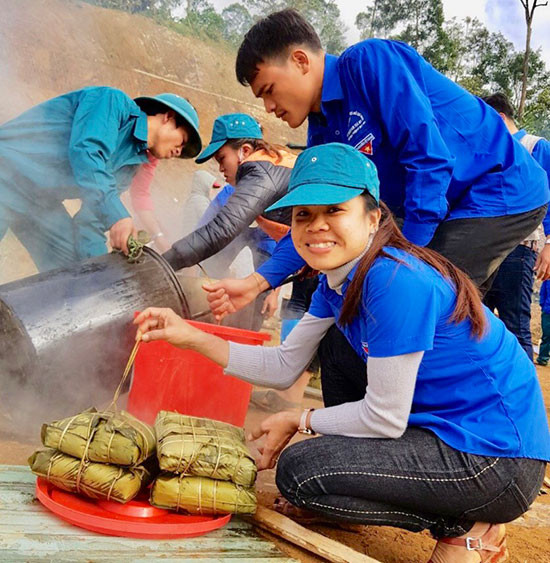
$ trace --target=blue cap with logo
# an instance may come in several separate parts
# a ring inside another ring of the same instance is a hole
[[[282,207],[337,204],[350,200],[367,190],[378,203],[379,199],[379,181],[375,165],[368,157],[354,148],[340,143],[331,143],[310,148],[301,153],[297,159],[289,180],[288,193],[265,211],[271,211]]]
[[[256,120],[249,115],[241,113],[221,115],[214,122],[211,141],[204,151],[200,154],[196,160],[197,163],[203,163],[212,157],[228,140],[237,139],[262,139],[263,135],[260,126]]]
[[[189,136],[188,142],[184,146],[180,156],[183,158],[192,158],[201,152],[202,144],[199,131],[199,120],[197,112],[191,103],[184,98],[172,93],[164,93],[154,96],[143,96],[133,99],[143,110],[152,103],[159,103],[176,112],[188,125],[187,129]]]

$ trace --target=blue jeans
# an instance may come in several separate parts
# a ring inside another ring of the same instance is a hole
[[[534,278],[534,269],[537,253],[526,245],[518,245],[502,263],[491,288],[484,298],[485,303],[489,309],[498,311],[499,318],[503,321],[509,331],[513,333],[532,361],[533,354],[530,325],[531,315],[531,306]]]
[[[395,526],[414,531],[429,529],[435,538],[458,536],[468,532],[476,521],[500,523],[511,521],[525,512],[536,497],[544,478],[545,462],[522,458],[501,458],[468,454],[450,447],[429,430],[410,426],[401,437],[396,439],[351,438],[340,436],[324,436],[296,443],[282,452],[277,467],[276,479],[280,492],[293,504],[322,514],[329,518],[365,524]],[[324,405],[329,406],[360,400],[364,397],[367,381],[366,364],[354,352],[342,333],[333,325],[319,347]]]

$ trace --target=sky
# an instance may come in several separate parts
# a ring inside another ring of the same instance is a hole
[[[484,23],[489,30],[495,32],[499,31],[514,44],[516,49],[522,51],[524,47],[525,37],[525,24],[523,10],[520,0],[443,0],[445,19],[457,18],[462,19],[468,16],[477,18]],[[549,6],[537,8],[535,12],[531,45],[532,49],[542,48],[542,54],[548,69],[550,69],[550,2]],[[336,0],[341,12],[342,17],[348,28],[347,40],[351,44],[359,40],[359,33],[354,24],[357,13],[364,10],[372,4],[372,0]],[[218,10],[230,4],[236,0],[213,0],[212,2]]]

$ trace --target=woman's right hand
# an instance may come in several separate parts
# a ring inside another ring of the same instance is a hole
[[[158,308],[150,307],[141,312],[132,322],[138,326],[136,338],[147,342],[160,340],[165,341],[177,347],[184,348],[189,348],[196,342],[197,338],[202,335],[202,331],[190,325],[171,309],[167,308]]]

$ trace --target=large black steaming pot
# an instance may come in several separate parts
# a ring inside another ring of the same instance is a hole
[[[146,247],[140,264],[130,264],[123,255],[113,253],[90,259],[65,269],[53,270],[0,286],[0,407],[33,419],[42,405],[48,419],[71,414],[93,405],[100,407],[111,398],[121,376],[134,342],[136,328],[132,326],[134,312],[149,306],[170,307],[183,316],[189,318],[189,308],[182,288],[172,269],[160,255]]]

